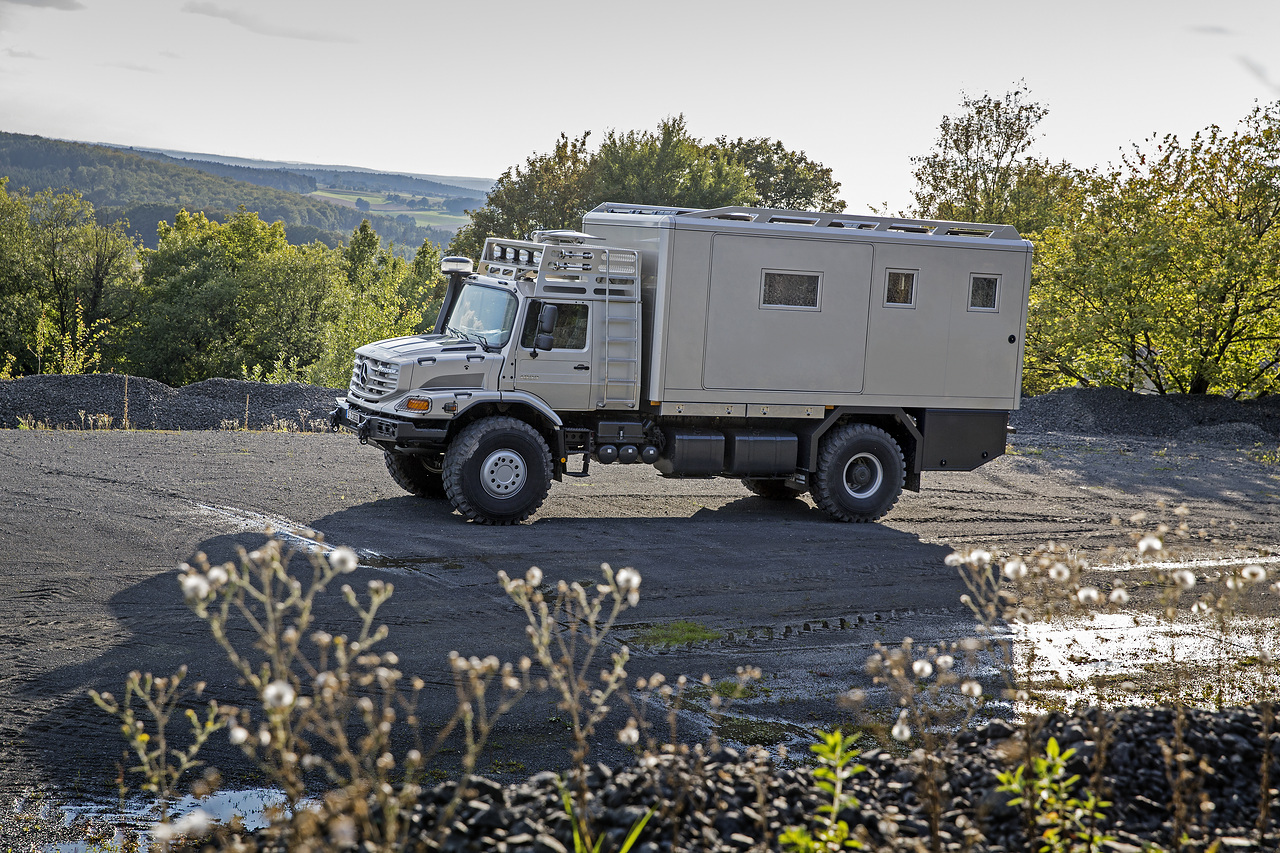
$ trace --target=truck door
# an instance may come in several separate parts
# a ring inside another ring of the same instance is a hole
[[[593,409],[593,391],[590,304],[585,302],[545,302],[531,299],[515,355],[515,388],[535,394],[556,411],[584,411]],[[532,352],[537,331],[538,317],[542,304],[555,304],[559,310],[553,334],[552,350]]]

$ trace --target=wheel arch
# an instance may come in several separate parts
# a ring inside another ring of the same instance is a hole
[[[918,426],[918,418],[906,409],[898,408],[877,408],[837,407],[829,412],[821,423],[801,425],[810,429],[797,430],[800,439],[799,460],[801,467],[812,474],[817,470],[821,439],[830,430],[844,424],[862,423],[882,429],[892,437],[902,451],[906,466],[906,476],[905,489],[918,492],[920,488],[920,457],[919,450],[923,443],[922,435]]]

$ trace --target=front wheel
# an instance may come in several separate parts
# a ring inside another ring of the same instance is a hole
[[[435,457],[428,461],[428,457],[417,455],[409,455],[384,451],[385,464],[393,480],[402,488],[412,494],[426,498],[441,498],[446,496],[444,488],[439,458]]]
[[[817,470],[812,480],[812,493],[816,504],[835,519],[848,522],[867,522],[877,520],[889,512],[901,494],[905,478],[905,462],[901,449],[893,438],[883,430],[866,424],[846,424],[830,431],[821,440]]]
[[[526,519],[540,507],[549,491],[552,474],[552,461],[549,448],[542,436],[530,425],[516,418],[496,416],[478,420],[461,430],[450,444],[444,455],[443,474],[444,488],[454,507],[464,516],[483,524],[505,525],[518,523]]]

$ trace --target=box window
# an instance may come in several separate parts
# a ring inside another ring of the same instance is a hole
[[[974,274],[970,278],[969,311],[998,311],[998,290],[999,276]]]
[[[764,270],[762,276],[762,297],[761,306],[768,308],[786,308],[819,310],[819,299],[821,279],[821,273],[806,273],[787,271]]]
[[[552,349],[581,350],[586,348],[588,321],[588,305],[579,303],[550,303],[558,306],[558,314],[553,333]],[[536,303],[529,306],[526,322],[522,332],[520,345],[527,349],[532,349],[536,338],[539,317],[540,305]]]
[[[914,300],[916,276],[916,271],[900,270],[887,270],[886,282],[885,305],[892,307],[914,307]]]

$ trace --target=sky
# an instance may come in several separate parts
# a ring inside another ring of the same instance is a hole
[[[662,118],[683,113],[694,136],[771,137],[832,168],[849,211],[905,210],[911,203],[912,157],[930,152],[942,116],[957,114],[962,93],[1001,95],[1024,80],[1034,100],[1050,108],[1033,153],[1085,167],[1115,162],[1130,145],[1167,132],[1186,137],[1212,124],[1232,129],[1256,104],[1280,99],[1280,0],[1097,0],[1004,2],[683,0],[518,2],[487,0],[0,0],[0,131],[251,158],[359,166],[391,171],[493,178],[535,153],[551,150],[558,135],[656,128]]]

